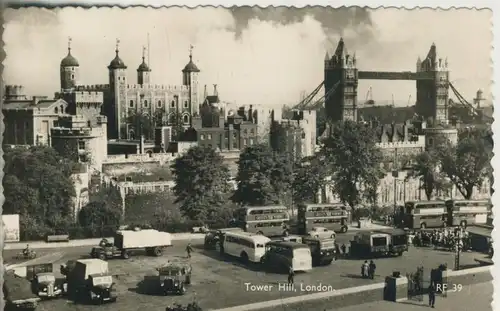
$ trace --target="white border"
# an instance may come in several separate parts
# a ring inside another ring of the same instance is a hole
[[[176,5],[192,7],[199,5],[203,5],[224,6],[228,7],[236,5],[257,5],[262,7],[273,6],[293,6],[300,7],[318,5],[326,5],[337,7],[346,5],[353,6],[383,7],[384,6],[412,8],[419,7],[433,7],[446,8],[455,7],[488,8],[492,9],[493,13],[493,20],[492,18],[494,41],[491,47],[500,46],[500,33],[499,28],[500,23],[499,15],[497,11],[500,7],[500,1],[476,0],[452,0],[440,1],[422,0],[418,1],[412,0],[399,1],[387,0],[372,1],[368,0],[344,1],[325,1],[317,0],[308,2],[297,0],[275,0],[271,1],[259,0],[250,1],[246,0],[229,1],[227,0],[211,1],[178,0],[179,1],[165,0],[116,0],[100,1],[96,0],[76,1],[61,0],[43,1],[30,1],[22,0],[14,1],[4,0],[5,2],[17,5],[24,3],[53,6],[62,5],[76,5],[87,6],[100,5],[119,6],[121,7],[133,5],[151,6],[155,7]],[[496,122],[497,118],[500,118],[500,113],[497,108],[494,112],[495,121],[492,126],[494,133],[494,139],[495,143],[494,150],[495,155],[492,161],[495,180],[500,180],[500,174],[498,174],[499,164],[497,154],[500,152],[497,132],[500,131],[500,123]],[[500,283],[499,279],[500,268],[496,264],[493,269],[494,283],[494,292],[492,305],[494,310],[500,310],[500,306],[497,302],[500,298]],[[500,238],[500,232],[496,229],[500,224],[500,218],[495,216],[494,222],[495,228],[493,232],[495,255],[493,259],[496,262],[500,252],[499,248]],[[499,72],[497,63],[493,61],[493,81],[500,80]],[[493,83],[492,92],[495,105],[499,95],[497,85]],[[494,213],[496,215],[496,206],[500,199],[499,195],[496,191],[491,199],[495,206]],[[457,40],[457,49],[462,44],[467,44],[467,38],[464,38],[461,42]],[[495,60],[495,49],[492,49],[492,60]],[[495,182],[494,189],[498,191]],[[493,21],[499,21],[498,23],[493,23]]]

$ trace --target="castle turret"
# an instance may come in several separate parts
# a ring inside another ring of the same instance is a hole
[[[146,49],[144,46],[143,48],[142,62],[139,66],[137,70],[137,77],[138,84],[142,85],[145,84],[149,84],[151,83],[150,78],[150,74],[151,70],[148,65],[145,61],[145,55]]]
[[[183,85],[189,87],[189,108],[191,116],[196,113],[195,109],[199,106],[198,91],[198,75],[200,71],[193,61],[193,57],[192,53],[193,49],[193,46],[190,46],[189,61],[182,71],[183,75]]]
[[[70,91],[78,84],[79,74],[79,64],[77,60],[71,53],[71,43],[72,39],[68,37],[68,53],[66,57],[61,61],[60,66],[60,83],[62,91]]]
[[[126,71],[127,67],[123,61],[119,56],[119,38],[116,42],[115,58],[110,63],[108,67],[111,99],[111,105],[105,108],[105,112],[108,117],[108,137],[114,139],[118,138],[118,139],[127,137],[126,128],[127,111],[126,106],[126,85],[127,87]]]

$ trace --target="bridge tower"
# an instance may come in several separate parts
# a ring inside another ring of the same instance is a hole
[[[444,122],[445,124],[448,120],[449,76],[448,64],[447,59],[444,60],[438,57],[435,44],[433,43],[426,57],[422,62],[419,57],[417,64],[417,73],[422,72],[431,73],[434,79],[426,80],[417,80],[416,85],[417,90],[416,109],[416,113],[426,119],[432,118],[438,123]]]
[[[327,119],[331,121],[343,121],[347,120],[358,121],[357,105],[358,71],[356,67],[356,55],[349,55],[345,46],[343,39],[341,38],[335,51],[334,55],[330,58],[327,52],[325,59],[324,68],[325,105]],[[330,94],[329,93],[338,82],[339,84],[334,92]]]

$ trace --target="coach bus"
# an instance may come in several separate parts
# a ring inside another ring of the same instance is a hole
[[[226,232],[224,236],[220,250],[221,254],[226,254],[238,258],[244,262],[260,263],[262,258],[266,252],[266,244],[272,240],[262,235],[254,234],[246,232]]]
[[[491,209],[491,203],[487,200],[446,200],[447,214],[447,220],[449,226],[458,226],[467,227],[467,225],[486,224],[488,220],[488,215]]]
[[[402,223],[403,227],[413,229],[422,228],[420,229],[430,228],[447,227],[447,211],[445,201],[410,201],[405,203],[404,207],[401,207],[400,214],[401,212]]]
[[[346,233],[348,229],[348,214],[345,205],[341,203],[333,203],[329,204],[307,204],[299,206],[297,217],[298,225],[298,230],[300,234],[306,234],[314,227],[323,227],[338,232]]]
[[[255,233],[270,237],[271,236],[275,236],[288,235],[289,231],[289,225],[290,217],[287,209],[285,206],[277,205],[275,206],[247,207],[239,209],[236,213],[236,221],[235,225],[242,228],[245,231],[251,233]]]

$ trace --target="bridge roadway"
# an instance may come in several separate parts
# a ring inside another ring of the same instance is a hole
[[[155,268],[165,262],[166,258],[181,258],[185,256],[185,247],[189,241],[176,241],[164,256],[158,258],[139,255],[128,260],[116,259],[109,261],[110,269],[115,278],[116,287],[119,298],[116,304],[100,306],[99,310],[117,310],[128,311],[145,310],[158,311],[175,302],[186,303],[197,300],[204,309],[214,309],[311,293],[299,289],[295,292],[278,291],[278,283],[286,283],[287,275],[263,271],[256,267],[248,267],[226,258],[221,258],[215,251],[206,251],[202,249],[201,241],[192,241],[194,252],[191,262],[193,269],[193,283],[185,296],[165,297],[151,294],[149,289],[154,288],[154,282],[151,277],[156,273]],[[362,260],[340,259],[329,266],[316,268],[312,271],[305,273],[298,273],[295,278],[296,288],[300,285],[328,285],[335,289],[351,287],[384,281],[385,276],[398,269],[402,274],[415,271],[417,266],[423,265],[427,271],[444,262],[453,267],[454,257],[453,253],[425,248],[411,247],[409,252],[398,258],[384,258],[375,260],[377,267],[375,280],[362,279],[359,277]],[[44,249],[38,250],[39,256],[63,252],[63,256],[55,262],[55,270],[59,271],[59,265],[67,260],[87,257],[91,247],[74,247],[76,248]],[[42,311],[57,311],[94,310],[95,306],[77,305],[63,299],[42,302],[37,310]],[[474,253],[463,253],[461,257],[461,265],[475,265],[474,258],[480,256]],[[245,283],[256,285],[272,285],[272,290],[247,290]],[[352,237],[354,232],[338,235],[338,243],[347,243]],[[4,251],[4,259],[9,262],[19,251]]]

